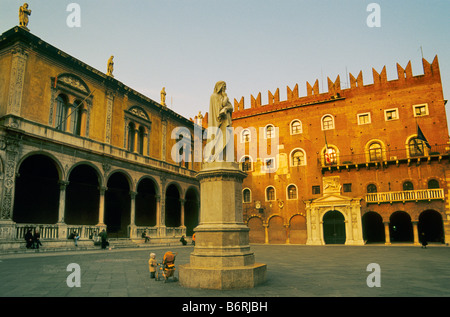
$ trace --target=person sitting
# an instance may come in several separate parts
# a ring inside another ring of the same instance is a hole
[[[144,243],[148,243],[146,242],[150,241],[150,238],[147,234],[146,230],[142,233],[141,237],[145,239]]]
[[[188,244],[187,243],[187,241],[185,239],[184,235],[180,238],[180,242],[184,245]]]
[[[33,248],[33,237],[32,230],[30,229],[28,229],[26,234],[25,235],[26,247],[28,249]]]

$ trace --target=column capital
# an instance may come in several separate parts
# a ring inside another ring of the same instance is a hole
[[[135,198],[138,193],[134,191],[131,191],[129,192],[131,199],[135,199]]]
[[[67,181],[62,180],[58,181],[59,186],[60,184],[60,189],[62,190],[66,189],[66,187],[71,183],[68,181]]]

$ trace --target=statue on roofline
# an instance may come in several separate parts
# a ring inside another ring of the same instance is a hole
[[[28,5],[29,4],[25,3],[19,8],[19,26],[27,30],[29,29],[27,27],[29,20],[28,16],[31,15],[31,10],[28,9]]]
[[[112,73],[113,73],[114,68],[114,64],[113,60],[114,56],[111,56],[108,61],[107,66],[107,76],[109,76],[114,77]]]

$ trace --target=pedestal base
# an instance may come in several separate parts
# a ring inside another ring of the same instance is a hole
[[[217,289],[217,290],[251,288],[265,281],[266,271],[266,264],[255,263],[254,254],[250,251],[249,238],[249,229],[242,220],[242,181],[247,175],[239,170],[239,164],[231,162],[215,162],[205,164],[197,176],[200,182],[201,192],[201,215],[200,224],[194,230],[196,234],[196,241],[194,250],[191,255],[189,264],[179,266],[179,281],[182,286],[192,288]]]
[[[252,288],[264,282],[266,278],[266,264],[254,263],[253,265],[237,267],[194,267],[189,264],[179,266],[179,281],[181,286],[190,288],[213,289],[219,290],[234,289]]]

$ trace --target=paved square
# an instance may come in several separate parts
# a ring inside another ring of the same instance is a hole
[[[148,264],[149,252],[155,252],[159,262],[166,251],[171,250],[178,253],[176,265],[189,263],[189,255],[193,250],[192,246],[183,246],[166,247],[159,246],[135,249],[84,251],[5,255],[0,255],[0,296],[7,297],[37,296],[42,297],[225,297],[329,297],[342,296],[347,297],[438,296],[450,296],[450,274],[448,268],[450,261],[450,248],[442,246],[431,246],[425,249],[415,246],[364,246],[360,247],[342,246],[266,245],[252,245],[251,249],[255,253],[256,261],[267,264],[267,282],[253,289],[223,291],[182,288],[177,282],[156,281],[149,279]],[[67,266],[71,263],[78,263],[81,271],[81,287],[68,287],[66,280],[73,271],[67,271]],[[368,287],[366,280],[372,272],[365,271],[370,263],[377,263],[380,267],[381,287]]]

